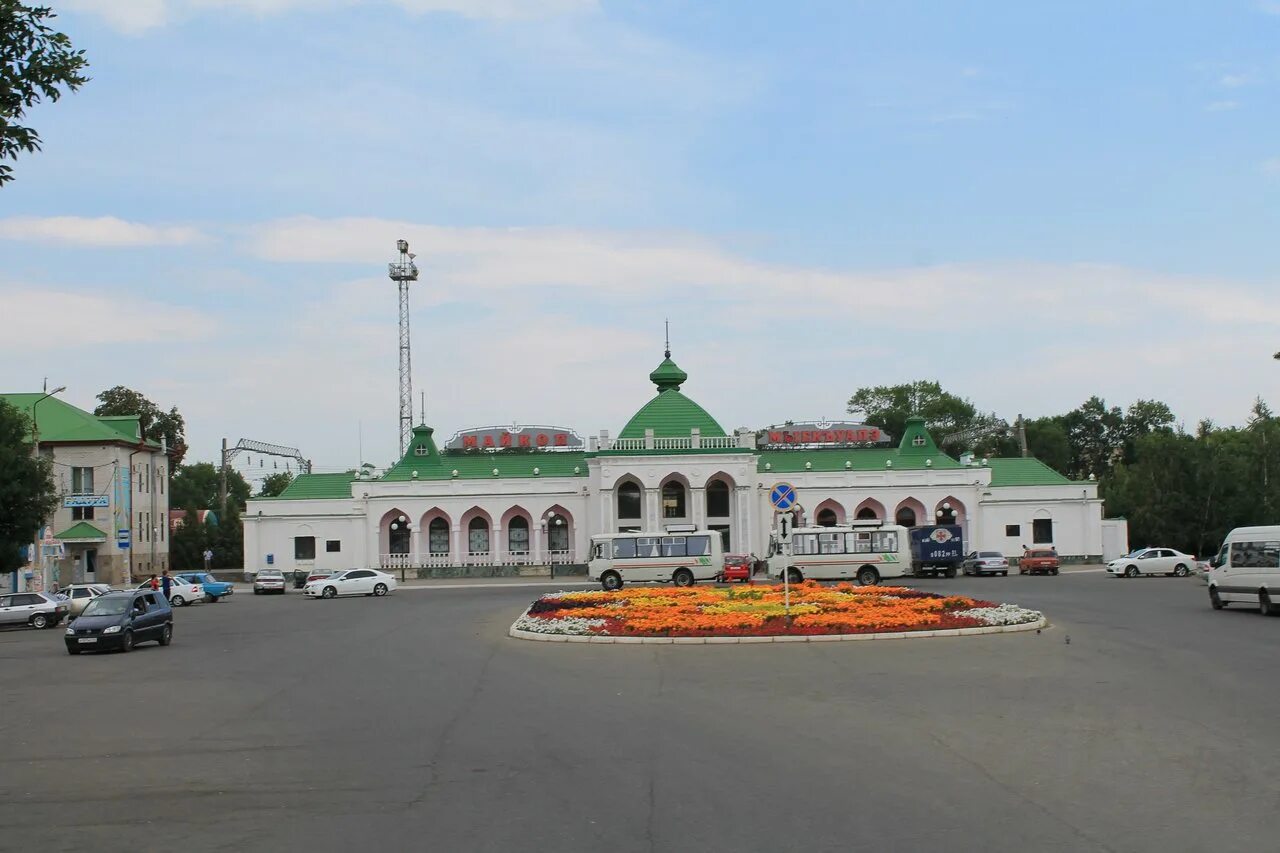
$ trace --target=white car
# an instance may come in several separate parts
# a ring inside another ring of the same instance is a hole
[[[1108,563],[1106,571],[1114,576],[1121,576],[1131,578],[1143,575],[1173,575],[1184,578],[1196,567],[1197,561],[1195,557],[1167,548],[1145,548],[1136,551]]]
[[[62,589],[57,593],[68,600],[70,607],[70,618],[80,615],[91,600],[97,596],[111,591],[110,585],[93,583],[76,583]]]
[[[180,578],[171,576],[170,592],[167,598],[172,609],[204,601],[205,597],[202,585],[193,583]],[[136,589],[151,589],[151,581],[147,580],[138,585]],[[159,579],[158,589],[163,590],[163,579]]]
[[[394,576],[380,571],[365,569],[355,569],[335,573],[325,578],[309,581],[304,588],[304,594],[309,597],[328,598],[357,595],[383,596],[396,589],[396,580]]]
[[[261,570],[255,574],[253,589],[255,595],[272,593],[281,594],[286,594],[286,580],[281,570]]]

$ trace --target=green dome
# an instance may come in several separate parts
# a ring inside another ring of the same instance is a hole
[[[653,429],[655,437],[688,437],[696,427],[703,437],[724,437],[726,433],[713,417],[694,401],[680,392],[679,388],[689,376],[671,360],[669,354],[662,363],[650,374],[650,378],[658,388],[659,393],[635,414],[621,431],[619,438],[644,438],[647,429]]]

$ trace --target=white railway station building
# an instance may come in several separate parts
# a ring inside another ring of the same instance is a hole
[[[532,573],[547,565],[583,563],[591,535],[620,531],[707,528],[721,532],[728,552],[766,556],[774,518],[768,492],[780,481],[794,485],[808,524],[828,525],[875,518],[911,526],[948,522],[963,527],[967,550],[995,550],[1018,557],[1024,545],[1053,545],[1064,559],[1094,560],[1124,552],[1128,542],[1123,521],[1105,521],[1095,481],[1072,481],[1033,458],[954,459],[940,451],[921,419],[909,419],[902,436],[892,437],[860,423],[811,423],[728,431],[681,389],[689,377],[668,357],[649,375],[658,391],[615,436],[604,430],[585,439],[564,427],[511,426],[460,431],[440,447],[430,426],[416,426],[403,458],[379,477],[352,472],[299,475],[279,497],[250,499],[244,518],[245,568],[249,571],[265,568],[321,570],[378,567],[424,576]]]

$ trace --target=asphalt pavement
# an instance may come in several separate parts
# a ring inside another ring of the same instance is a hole
[[[67,656],[60,631],[0,631],[0,849],[82,850],[779,851],[1252,851],[1280,849],[1278,619],[1239,609],[1211,612],[1204,586],[1192,578],[1115,579],[1094,571],[1057,576],[920,580],[918,588],[957,592],[1043,609],[1052,625],[1038,633],[876,642],[707,646],[643,646],[533,643],[507,638],[509,624],[542,589],[499,585],[407,590],[388,597],[324,601],[245,595],[176,611],[173,646],[144,645],[129,654]]]

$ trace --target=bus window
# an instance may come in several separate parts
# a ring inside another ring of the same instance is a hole
[[[846,553],[863,554],[867,554],[872,553],[871,532],[851,532],[846,535]]]
[[[710,554],[709,541],[709,537],[705,536],[691,536],[686,538],[687,556],[706,556]]]
[[[823,533],[818,535],[819,553],[824,554],[837,554],[845,552],[842,541],[843,535],[839,533]]]
[[[685,537],[664,537],[662,540],[662,557],[682,557],[686,556],[686,541]]]
[[[660,556],[659,538],[655,537],[642,537],[635,540],[636,546],[636,556],[644,558]]]
[[[636,540],[628,538],[613,539],[613,559],[635,558],[636,554]]]
[[[797,534],[793,536],[793,543],[792,552],[796,555],[810,555],[818,553],[817,534]]]
[[[875,532],[873,535],[873,542],[872,546],[874,551],[880,553],[888,553],[897,551],[897,533],[893,531]]]

